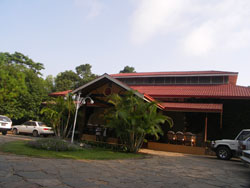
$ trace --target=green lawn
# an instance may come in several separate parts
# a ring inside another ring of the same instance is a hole
[[[113,151],[100,148],[95,148],[85,149],[78,151],[59,151],[61,152],[43,150],[32,148],[26,145],[27,141],[16,141],[14,142],[10,142],[0,146],[0,151],[5,152],[11,153],[19,155],[23,155],[36,157],[49,158],[57,158],[78,159],[83,159],[98,160],[119,159],[123,159],[140,158],[144,156],[143,154],[135,154],[131,153],[115,152]]]

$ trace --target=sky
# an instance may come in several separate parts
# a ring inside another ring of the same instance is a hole
[[[44,63],[45,68],[43,76],[51,75],[55,76],[60,72],[67,70],[74,70],[76,66],[88,63],[92,65],[92,72],[101,75],[105,73],[117,73],[127,65],[134,67],[137,72],[187,71],[215,70],[239,72],[238,85],[250,86],[250,0],[211,0],[207,1],[201,0],[34,0],[0,0],[0,51],[13,53],[16,51],[28,56],[36,62]]]

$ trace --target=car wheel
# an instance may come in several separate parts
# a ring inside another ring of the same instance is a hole
[[[13,133],[14,135],[18,135],[18,132],[16,128],[14,130],[13,128]]]
[[[7,131],[2,131],[2,135],[6,135],[7,133]]]
[[[224,160],[229,160],[232,156],[231,150],[227,147],[225,146],[220,146],[217,150],[216,152],[217,158]]]
[[[38,131],[34,130],[32,134],[33,134],[34,137],[38,137],[39,136]]]

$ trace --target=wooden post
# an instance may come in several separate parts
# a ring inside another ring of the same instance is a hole
[[[220,129],[222,129],[223,123],[223,112],[221,112],[220,115]]]
[[[206,144],[207,138],[207,121],[208,119],[207,114],[206,112],[205,123],[205,130],[204,141]]]

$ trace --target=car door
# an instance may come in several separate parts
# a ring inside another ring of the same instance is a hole
[[[34,122],[29,122],[29,123],[27,127],[27,133],[33,133],[33,131],[36,127],[36,123]]]
[[[30,122],[26,122],[22,125],[21,132],[25,133],[29,133],[29,130]]]
[[[29,122],[26,122],[24,123],[19,126],[17,126],[18,131],[22,133],[25,133],[26,131],[26,127],[28,123]]]

